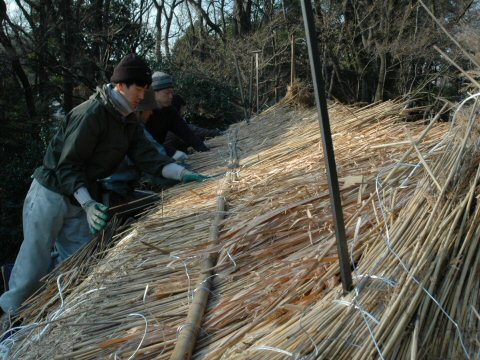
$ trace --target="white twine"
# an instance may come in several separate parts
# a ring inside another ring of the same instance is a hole
[[[420,283],[411,272],[398,254],[391,247],[390,233],[387,220],[387,212],[384,206],[380,193],[382,189],[382,185],[379,177],[388,170],[402,166],[414,167],[408,175],[400,184],[399,188],[403,188],[407,187],[408,183],[418,169],[422,166],[420,162],[416,164],[398,163],[385,169],[377,175],[375,185],[375,190],[384,222],[385,228],[385,235],[387,250],[395,256],[404,270],[417,285],[421,286],[421,288],[434,303],[438,306],[441,311],[455,327],[463,350],[468,359],[470,359],[468,351],[464,343],[462,334],[458,325],[454,320],[428,290],[420,284]],[[361,289],[355,288],[356,295],[351,303],[345,302],[347,304],[359,310],[364,320],[376,349],[381,359],[384,359],[379,346],[375,338],[373,331],[366,318],[367,317],[373,320],[378,324],[378,320],[370,314],[362,309],[360,305],[355,305],[358,301]],[[362,275],[358,274],[353,257],[354,247],[355,241],[358,235],[361,219],[359,218],[356,229],[351,251],[351,261],[355,274],[355,278],[373,278],[381,280],[389,286],[394,287],[396,281],[373,275]],[[454,126],[457,114],[464,105],[469,101],[475,99],[480,96],[480,92],[470,96],[461,103],[456,109],[451,122],[451,129]],[[443,145],[445,138],[429,150],[427,154],[431,154]],[[380,263],[379,261],[374,267],[375,269]],[[339,304],[343,301],[337,301]]]
[[[314,356],[318,356],[319,353],[317,345],[314,340],[307,331],[303,325],[302,320],[303,322],[303,318],[307,310],[307,307],[302,313],[302,314],[299,321],[299,326],[301,330],[305,333],[311,342],[314,347]],[[302,355],[298,354],[294,357],[297,358],[301,358],[301,356]],[[304,358],[308,358],[310,356],[306,355],[308,356]]]
[[[144,294],[143,297],[143,303],[145,306],[147,297],[148,294],[149,284],[147,284],[145,288]]]
[[[227,251],[227,255],[232,262],[234,266],[233,272],[235,272],[237,268],[237,265],[234,258],[232,256],[229,251]]]
[[[141,317],[145,322],[145,326],[144,333],[140,342],[137,347],[133,353],[128,359],[129,360],[133,359],[141,347],[146,337],[148,330],[148,319],[143,315],[139,313],[131,313],[126,316],[131,317],[135,317],[133,316]],[[118,349],[116,353],[115,351],[114,358],[116,360],[120,360],[120,359],[117,354],[119,350]]]
[[[261,350],[271,351],[279,353],[292,357],[294,356],[294,354],[285,350],[279,348],[268,346],[258,346],[256,347],[250,348],[250,351],[254,351]]]
[[[412,273],[408,267],[403,261],[399,255],[394,251],[391,245],[391,241],[389,228],[387,218],[387,212],[384,207],[381,197],[380,193],[381,189],[380,174],[376,178],[376,193],[383,219],[384,219],[385,233],[386,246],[389,252],[391,252],[398,261],[403,269],[407,274],[427,295],[438,307],[441,311],[454,326],[456,329],[457,335],[460,341],[463,350],[467,358],[470,359],[468,351],[464,343],[462,334],[460,329],[458,325],[442,306],[439,302],[426,288],[422,286],[420,282]]]
[[[380,195],[381,183],[379,179],[381,174],[376,176],[376,193],[385,226],[386,244],[387,248],[397,259],[403,269],[414,282],[421,287],[422,291],[426,293],[427,295],[454,326],[463,351],[467,358],[470,359],[469,353],[464,342],[462,333],[458,324],[448,313],[434,296],[424,287],[421,284],[411,272],[399,255],[395,252],[391,246],[391,241],[386,212]],[[476,100],[480,95],[480,93],[476,93],[463,100],[456,109],[452,118],[451,129],[453,129],[457,115],[466,103],[474,99]],[[443,141],[443,140],[428,152],[431,153],[438,148]],[[418,163],[414,170],[418,169]],[[413,175],[413,171],[409,176]]]
[[[167,265],[167,267],[170,267],[176,260],[181,261],[184,267],[188,282],[186,283],[188,284],[187,289],[187,302],[188,304],[191,300],[191,298],[193,301],[193,292],[191,295],[191,279],[188,271],[188,267],[186,261],[187,260],[183,260],[179,257],[174,255],[170,255],[170,257],[174,258],[175,260]],[[189,258],[187,259],[192,259],[196,257],[191,257],[193,258]]]
[[[358,301],[361,289],[357,285],[354,289],[355,291],[355,295],[353,299],[351,304],[346,301],[339,300],[335,301],[340,304],[344,303],[343,304],[348,306],[352,306],[359,311],[366,326],[369,332],[370,336],[379,355],[380,359],[384,360],[384,358],[378,342],[377,342],[370,324],[367,319],[368,318],[372,319],[378,326],[379,321],[371,314],[363,309],[359,300]],[[354,249],[355,243],[358,238],[361,226],[361,218],[358,218],[356,226],[350,254],[351,258],[351,263],[353,267],[355,276],[358,277],[357,267],[354,260]]]

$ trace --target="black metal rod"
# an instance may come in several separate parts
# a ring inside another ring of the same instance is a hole
[[[330,200],[335,228],[342,284],[344,292],[348,292],[352,290],[352,280],[348,250],[339,187],[332,139],[325,94],[324,83],[321,72],[321,66],[317,43],[316,34],[314,23],[312,6],[310,0],[301,0],[302,10],[304,20],[305,32],[307,42],[316,102],[319,115],[319,122],[321,131],[323,148],[330,194]]]

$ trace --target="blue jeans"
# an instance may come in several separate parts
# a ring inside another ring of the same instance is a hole
[[[34,179],[26,197],[23,210],[23,225],[24,239],[14,265],[9,282],[9,290],[0,297],[0,306],[5,312],[17,310],[23,302],[36,290],[40,287],[40,279],[47,274],[52,268],[72,255],[84,245],[92,239],[93,235],[90,234],[85,212],[81,207],[73,205],[67,197],[47,189]]]

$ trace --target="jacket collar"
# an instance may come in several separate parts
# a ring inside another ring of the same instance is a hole
[[[126,99],[118,92],[114,89],[112,84],[105,84],[102,86],[97,88],[96,94],[93,94],[91,98],[102,103],[106,108],[107,110],[112,116],[120,121],[127,122],[137,122],[134,112],[131,108]]]

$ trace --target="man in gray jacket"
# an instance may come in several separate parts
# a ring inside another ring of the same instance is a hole
[[[135,117],[134,110],[151,84],[151,71],[145,62],[135,54],[129,54],[123,58],[115,68],[110,83],[98,88],[95,94],[88,100],[71,110],[50,142],[41,166],[35,170],[32,184],[25,200],[23,211],[23,226],[24,238],[9,281],[9,289],[0,298],[0,305],[3,321],[8,313],[15,313],[25,299],[31,295],[40,285],[39,280],[57,264],[72,255],[82,246],[92,239],[92,235],[106,227],[107,207],[102,204],[98,179],[106,178],[113,173],[126,155],[145,173],[185,182],[206,180],[204,176],[188,171],[168,157],[159,154],[153,145],[146,139],[142,129]]]

